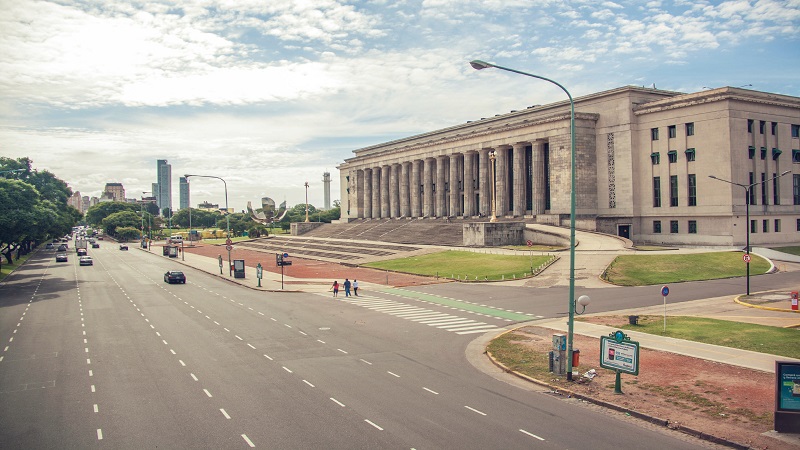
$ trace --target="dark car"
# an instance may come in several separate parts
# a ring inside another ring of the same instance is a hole
[[[164,281],[171,284],[174,282],[177,283],[181,283],[186,284],[186,278],[183,272],[179,271],[167,271],[164,276]]]
[[[89,265],[93,265],[93,261],[91,257],[92,256],[81,256],[79,260],[79,264],[80,266]]]
[[[122,250],[128,250],[128,246],[125,244],[120,244],[119,249]]]
[[[97,242],[93,242],[91,245],[92,248],[99,248],[100,246],[101,245]]]
[[[60,244],[58,247],[57,251],[62,252],[63,252],[67,251],[68,247],[68,245],[66,244]]]
[[[60,253],[56,255],[56,262],[67,262],[68,260],[67,254],[65,253]]]
[[[87,250],[83,248],[78,248],[76,252],[78,257],[82,256],[86,256],[87,254]]]

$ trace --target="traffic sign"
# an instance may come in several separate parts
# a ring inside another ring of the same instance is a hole
[[[749,254],[744,254],[743,257],[744,262],[749,263],[751,260],[751,258]]]
[[[226,245],[230,245],[232,244],[232,240],[229,238],[227,238],[226,241]]]
[[[233,248],[233,246],[229,244],[225,246],[226,250],[231,251]]]
[[[669,294],[669,288],[667,285],[663,285],[661,289],[661,294],[664,298],[665,297]]]
[[[287,253],[283,253],[283,258],[288,258],[289,256],[289,254]]]
[[[528,247],[529,247],[533,246],[533,242],[531,240],[527,240],[527,242],[526,243]]]

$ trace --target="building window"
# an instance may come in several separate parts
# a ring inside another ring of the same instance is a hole
[[[757,221],[758,220],[752,219],[751,218],[750,225],[750,233],[753,234],[757,233],[758,232]]]
[[[773,204],[776,205],[780,205],[779,179],[777,176],[777,174],[773,173],[773,184],[772,188],[773,192]]]
[[[688,162],[696,161],[695,160],[696,156],[695,155],[695,148],[690,148],[685,151],[686,158]]]
[[[765,134],[766,126],[766,121],[760,121],[759,128],[759,133],[761,134]]]
[[[777,127],[778,124],[776,122],[772,122],[771,125],[771,135],[776,135]]]
[[[653,207],[661,207],[661,200],[660,177],[653,177]]]
[[[800,205],[800,174],[793,174],[793,204],[796,205]]]
[[[791,127],[791,137],[796,138],[800,137],[800,125],[796,124],[792,124]]]
[[[696,220],[689,220],[688,223],[688,233],[691,234],[697,234],[697,224]]]
[[[670,233],[678,233],[679,231],[678,222],[677,220],[673,220],[671,221],[670,222]]]
[[[781,230],[781,219],[774,219],[774,232],[780,232]]]
[[[766,179],[766,175],[765,173],[761,173],[761,204],[763,205],[767,205],[767,191],[766,186],[767,188]]]
[[[749,184],[751,187],[749,191],[750,195],[749,194],[749,199],[750,205],[755,205],[755,192],[756,190],[754,185],[755,183],[755,177],[753,172],[749,172]]]
[[[694,124],[693,122],[691,123],[686,123],[685,126],[686,135],[689,136],[693,136],[695,132],[694,129]]]
[[[760,152],[760,159],[765,161],[767,153],[767,148],[765,147],[761,147]]]
[[[798,219],[796,219],[796,231],[800,232],[800,218]]]
[[[662,228],[661,221],[659,220],[654,220],[653,223],[653,233],[655,234],[659,234],[662,232]],[[800,228],[800,219],[798,219],[798,225]]]
[[[658,152],[653,152],[655,153],[651,153],[650,158],[651,156],[651,161],[653,165],[659,165],[660,161],[660,153]]]
[[[654,140],[659,140],[659,132],[658,128],[651,128],[651,140],[656,141]]]
[[[782,152],[780,149],[776,148],[772,148],[772,159],[777,161]]]
[[[748,133],[753,133],[754,121],[755,120],[749,119],[747,121],[747,129]]]
[[[688,174],[688,206],[697,206],[696,191],[696,174]]]
[[[755,155],[755,148],[754,146],[750,146],[748,147],[749,155],[749,159],[754,159]]]
[[[668,153],[668,158],[670,163],[677,163],[677,151],[675,150],[670,150]]]
[[[676,132],[676,126],[674,125],[670,125],[672,126],[668,126],[668,138],[676,138],[677,133]]]
[[[670,178],[670,207],[678,207],[678,176],[673,174]]]
[[[800,163],[800,149],[793,149],[792,152],[792,162],[795,163]]]
[[[769,231],[769,220],[764,219],[763,221],[762,219],[762,230],[765,234],[766,233]]]

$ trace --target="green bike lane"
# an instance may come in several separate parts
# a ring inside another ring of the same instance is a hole
[[[541,316],[515,311],[506,310],[448,297],[409,290],[400,288],[385,287],[375,287],[374,291],[407,299],[418,300],[449,307],[513,321],[528,321],[543,318]]]

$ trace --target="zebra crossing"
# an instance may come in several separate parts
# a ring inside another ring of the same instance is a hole
[[[337,297],[338,301],[345,302],[378,312],[389,314],[401,318],[461,335],[481,333],[501,329],[502,327],[484,322],[446,313],[439,311],[383,298],[368,296],[362,296]]]

